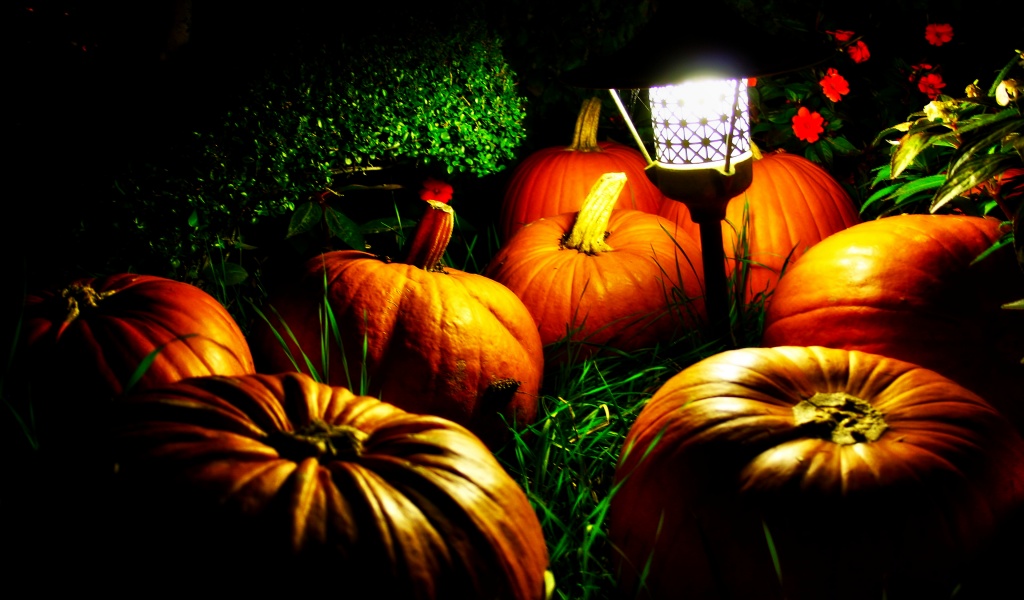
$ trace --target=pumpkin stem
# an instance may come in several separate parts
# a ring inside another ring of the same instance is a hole
[[[598,152],[602,151],[597,142],[597,134],[602,103],[599,97],[595,96],[584,101],[577,119],[573,141],[566,150],[586,152]]]
[[[78,283],[74,283],[60,291],[60,296],[67,301],[66,306],[67,314],[64,320],[65,325],[73,321],[80,315],[83,305],[89,307],[94,308],[98,307],[99,301],[114,294],[118,290],[110,290],[103,292],[97,292],[90,286]]]
[[[843,392],[819,392],[810,398],[802,401],[793,407],[794,416],[798,426],[805,427],[818,432],[823,439],[829,439],[837,444],[844,445],[876,441],[887,428],[883,414],[864,400]]]
[[[754,160],[760,160],[763,158],[763,154],[759,147],[755,144],[753,140],[750,140],[750,146],[751,150]]]
[[[454,228],[454,210],[448,205],[438,201],[428,200],[428,207],[414,234],[405,263],[416,266],[429,271],[439,271],[443,269],[441,262],[451,238]]]
[[[562,248],[575,249],[590,255],[611,251],[612,247],[605,242],[610,218],[620,193],[626,182],[626,174],[621,172],[604,173],[594,185],[582,204],[572,229],[562,243]]]
[[[333,425],[317,419],[297,431],[285,431],[275,430],[268,434],[268,444],[276,449],[281,457],[298,462],[307,458],[314,458],[327,460],[352,459],[361,456],[363,451],[363,443],[368,437],[367,433],[348,425]]]

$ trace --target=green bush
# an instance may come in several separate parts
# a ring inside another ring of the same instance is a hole
[[[433,27],[418,19],[414,26],[397,25],[382,33],[312,37],[276,57],[223,117],[206,130],[195,131],[183,149],[166,153],[167,161],[138,163],[117,180],[117,222],[108,224],[129,248],[125,255],[150,261],[134,268],[206,285],[241,282],[251,273],[239,256],[257,249],[259,231],[284,239],[289,219],[300,206],[307,217],[311,203],[321,205],[328,231],[354,247],[359,236],[346,237],[336,225],[340,211],[327,211],[329,193],[368,187],[394,189],[398,186],[361,186],[367,173],[400,168],[482,176],[502,170],[524,138],[524,102],[517,92],[515,76],[503,58],[501,41],[476,20]],[[378,216],[394,215],[393,196],[389,195]]]

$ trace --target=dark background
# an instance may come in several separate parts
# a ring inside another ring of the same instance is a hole
[[[168,47],[167,36],[177,0],[92,2],[69,0],[10,3],[4,8],[8,65],[7,105],[6,199],[1,210],[4,259],[15,281],[23,271],[31,279],[51,265],[85,251],[66,235],[111,187],[113,175],[127,163],[155,152],[219,117],[267,63],[304,41],[416,26],[419,17],[444,20],[475,10],[502,35],[507,61],[521,78],[521,93],[527,98],[528,138],[519,157],[537,148],[568,143],[583,90],[566,89],[557,79],[560,71],[614,48],[631,35],[633,27],[677,1],[601,0],[582,2],[512,0],[487,6],[463,0],[433,0],[400,9],[389,3],[192,1],[189,40],[177,49]],[[913,63],[916,53],[931,50],[922,43],[925,23],[954,23],[955,41],[942,49],[943,73],[952,91],[977,78],[987,81],[1002,64],[1013,45],[1024,46],[1024,29],[1011,2],[876,0],[842,3],[795,0],[756,2],[730,1],[751,20],[769,27],[843,28],[863,33],[879,69],[884,56],[901,56]],[[497,195],[507,171],[489,181]],[[877,122],[864,125],[877,132]],[[499,194],[489,207],[496,210]],[[690,3],[698,15],[700,3]]]

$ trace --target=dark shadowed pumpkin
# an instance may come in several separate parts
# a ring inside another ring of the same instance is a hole
[[[949,215],[901,215],[864,222],[836,234],[813,247],[781,280],[765,316],[763,345],[819,345],[877,353],[912,362],[942,373],[980,395],[1024,429],[1024,311],[1002,309],[1002,305],[1024,297],[1024,279],[1009,246],[977,262],[973,262],[1002,235],[998,219]]]
[[[256,371],[247,341],[236,322],[218,300],[194,285],[159,277],[139,274],[120,274],[75,280],[64,288],[35,291],[26,296],[23,328],[34,393],[47,417],[42,425],[62,430],[44,432],[56,436],[83,430],[102,401],[123,393],[138,371],[142,375],[133,385],[137,389],[163,385],[183,378],[210,375],[242,375]]]
[[[259,595],[300,592],[314,596],[366,597],[418,599],[475,599],[542,600],[548,556],[540,524],[526,495],[478,438],[458,424],[434,416],[413,414],[376,399],[320,383],[301,373],[198,378],[132,395],[117,404],[110,420],[117,500],[112,585],[158,585],[163,590]]]
[[[526,157],[514,170],[504,192],[498,228],[502,242],[506,242],[525,225],[537,219],[578,211],[594,183],[602,174],[610,172],[625,172],[628,179],[618,198],[617,207],[657,213],[663,199],[662,192],[645,176],[646,163],[639,150],[613,141],[597,142],[597,135],[601,106],[600,98],[594,97],[584,101],[578,118],[573,142],[567,147],[550,147],[539,150]]]
[[[617,196],[626,179],[625,173],[608,173],[597,179],[579,211],[536,220],[518,232],[494,257],[484,274],[507,286],[521,298],[537,323],[542,342],[549,347],[549,357],[564,355],[566,347],[551,348],[556,342],[572,340],[572,354],[585,356],[605,347],[628,351],[668,342],[688,328],[698,327],[703,319],[702,263],[697,243],[686,233],[674,238],[667,230],[670,224],[654,214],[628,209],[614,209]]]
[[[543,368],[543,348],[530,313],[513,291],[489,278],[440,265],[452,232],[454,213],[446,204],[431,201],[404,262],[353,250],[332,251],[307,261],[297,283],[274,293],[268,301],[268,321],[254,326],[250,341],[261,372],[300,370],[312,374],[311,367],[330,383],[362,390],[360,380],[368,381],[366,392],[410,411],[438,415],[465,425],[489,444],[496,445],[508,437],[510,425],[522,426],[535,420]]]
[[[823,239],[860,221],[856,206],[843,188],[827,171],[804,157],[782,151],[762,155],[757,153],[753,165],[753,182],[747,190],[729,201],[726,211],[726,222],[722,223],[723,240],[728,272],[733,273],[741,260],[747,266],[746,301],[751,302],[760,294],[767,294],[773,290],[781,273],[803,255],[809,248]],[[666,199],[659,213],[691,234],[699,242],[699,231],[684,203]]]
[[[608,510],[609,534],[623,597],[717,600],[731,598],[834,600],[950,598],[959,584],[986,586],[993,577],[1005,583],[1020,555],[1019,530],[1002,539],[1006,527],[1018,523],[1024,504],[1024,441],[1005,418],[975,394],[931,370],[878,355],[817,347],[743,348],[714,355],[687,368],[668,380],[649,400],[628,433],[615,475],[617,489]],[[1017,549],[1015,558],[990,571],[986,559]]]

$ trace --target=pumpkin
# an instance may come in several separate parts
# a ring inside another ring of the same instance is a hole
[[[572,356],[587,356],[606,346],[626,352],[669,341],[684,328],[697,326],[703,314],[701,257],[696,242],[685,234],[675,239],[665,231],[669,224],[654,214],[628,209],[615,209],[618,194],[628,178],[625,173],[607,173],[597,180],[579,212],[538,219],[522,229],[494,257],[483,273],[516,293],[533,316],[543,343],[549,347],[549,361],[558,356],[565,359],[567,347],[551,348],[557,342],[572,341]]]
[[[539,218],[578,211],[595,181],[606,172],[624,172],[627,176],[627,183],[620,192],[617,207],[657,213],[663,199],[661,192],[646,176],[646,162],[638,150],[613,141],[596,141],[601,107],[601,99],[594,97],[585,101],[578,116],[574,138],[568,147],[550,147],[537,150],[525,158],[514,170],[506,186],[499,215],[498,230],[502,243],[506,242],[525,225]]]
[[[405,262],[354,250],[337,250],[312,258],[305,265],[296,284],[283,287],[269,298],[268,320],[254,325],[250,340],[261,372],[296,370],[318,375],[331,384],[355,388],[362,376],[369,387],[357,388],[408,410],[441,416],[462,424],[494,446],[506,439],[511,425],[522,426],[535,420],[543,368],[543,348],[529,311],[512,291],[487,277],[440,265],[452,232],[455,212],[443,203],[428,200],[429,208],[418,226]],[[325,300],[337,329],[325,325]]]
[[[116,577],[127,585],[156,581],[180,589],[267,593],[305,590],[316,595],[364,595],[371,588],[375,597],[420,599],[477,598],[541,600],[548,558],[541,526],[527,496],[478,438],[456,423],[434,416],[410,413],[375,398],[319,383],[303,373],[289,373],[196,378],[129,396],[113,408],[110,436],[116,466],[116,543],[109,546],[122,549]]]
[[[614,478],[617,489],[608,506],[609,536],[624,598],[866,599],[949,598],[958,583],[983,584],[994,576],[1007,577],[1014,569],[987,573],[984,558],[1002,555],[991,550],[1019,547],[1019,530],[1005,542],[1000,534],[1024,509],[1024,441],[1005,418],[975,394],[931,370],[879,355],[825,347],[789,347],[732,349],[701,360],[668,379],[646,403],[627,435]]]
[[[997,219],[954,215],[905,214],[864,222],[836,234],[813,247],[782,277],[765,315],[762,345],[819,345],[872,352],[912,362],[941,373],[981,395],[1024,429],[1024,312],[1001,309],[1001,305],[1024,297],[1024,280],[1008,246],[978,262],[973,262],[1001,236],[1001,225]]]
[[[780,150],[763,155],[756,151],[753,166],[753,181],[745,192],[729,200],[726,210],[726,219],[722,226],[724,250],[727,257],[727,272],[733,274],[740,263],[745,267],[746,281],[738,282],[737,289],[744,289],[746,303],[754,303],[761,297],[767,303],[780,275],[800,258],[807,249],[832,234],[860,222],[858,210],[844,188],[824,169],[804,157]],[[658,212],[700,241],[699,230],[682,202],[666,200]]]
[[[47,289],[30,292],[25,299],[23,326],[34,397],[41,399],[40,408],[46,416],[40,426],[57,428],[48,442],[84,429],[101,402],[123,393],[138,371],[143,374],[134,384],[136,390],[162,385],[188,377],[211,375],[242,375],[256,371],[246,337],[224,306],[208,293],[191,284],[155,276],[136,274],[116,274],[97,278],[81,278],[60,289]]]

